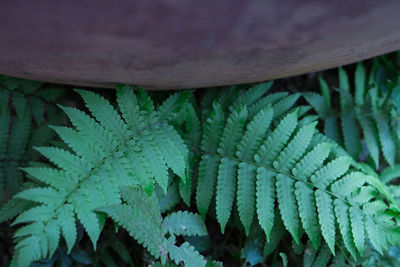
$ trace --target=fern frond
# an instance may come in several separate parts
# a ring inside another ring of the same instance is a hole
[[[321,232],[319,226],[317,215],[315,211],[317,209],[314,195],[314,191],[307,185],[299,181],[295,183],[295,190],[296,198],[298,203],[299,213],[300,218],[306,233],[310,239],[314,247],[319,247]]]
[[[378,117],[377,114],[374,118],[377,126],[379,136],[379,140],[382,148],[383,155],[386,160],[389,164],[391,166],[393,166],[395,162],[395,153],[396,145],[390,128],[389,123],[387,119],[383,117]]]
[[[358,207],[350,207],[349,211],[351,226],[352,232],[355,245],[359,253],[362,255],[364,250],[365,235],[364,220],[364,216],[365,216],[362,212]]]
[[[213,158],[211,168],[218,168],[217,180],[216,205],[217,219],[223,232],[231,214],[232,202],[236,198],[239,217],[248,235],[256,212],[259,225],[265,232],[268,240],[272,241],[272,230],[276,222],[275,214],[278,209],[284,226],[291,234],[295,242],[299,242],[303,228],[316,249],[321,244],[320,237],[327,243],[327,249],[334,253],[336,249],[336,222],[342,227],[339,231],[345,241],[345,246],[353,257],[357,257],[355,250],[362,254],[366,240],[363,236],[365,225],[364,218],[371,209],[366,203],[379,195],[377,201],[383,205],[383,209],[388,213],[391,208],[394,212],[397,207],[387,188],[375,178],[364,172],[355,170],[352,165],[357,166],[353,159],[333,141],[319,133],[315,129],[316,123],[313,118],[305,117],[299,119],[300,110],[296,109],[282,117],[270,120],[263,110],[248,120],[244,135],[235,134],[232,119],[226,121],[224,133],[232,132],[231,141],[227,144],[237,143],[236,152],[226,148],[208,151],[206,146],[201,147],[202,159]],[[383,229],[381,235],[388,235],[396,226],[390,223],[373,220],[374,225]],[[199,179],[205,179],[205,165],[200,161]],[[256,141],[258,148],[249,141],[250,131],[257,135]],[[389,215],[389,220],[398,220],[395,212]],[[256,119],[261,126],[254,128],[253,123]],[[249,153],[243,153],[246,142]],[[237,114],[232,114],[231,118],[237,118]],[[270,107],[271,111],[275,114],[274,107]],[[261,117],[266,121],[264,127]],[[385,204],[384,199],[391,204]],[[210,192],[209,199],[213,196]]]
[[[185,263],[185,266],[192,267],[197,267],[206,266],[206,260],[196,251],[195,251],[194,247],[189,244],[188,242],[184,242],[181,246],[177,246],[169,244],[168,247],[168,251],[170,256],[174,261],[177,264]]]
[[[182,262],[187,266],[205,266],[205,259],[191,246],[185,242],[179,247],[175,245],[175,235],[206,235],[207,231],[203,221],[199,215],[187,212],[181,212],[173,213],[163,219],[158,205],[158,201],[155,195],[149,196],[141,189],[124,187],[121,191],[122,196],[127,204],[119,204],[98,208],[97,210],[106,213],[116,222],[124,228],[157,259],[161,259],[164,263],[168,254],[178,265]],[[168,233],[172,236],[168,239],[164,236]]]
[[[142,244],[154,257],[159,258],[165,249],[166,244],[161,227],[162,219],[158,206],[158,202],[154,195],[152,197],[148,197],[145,193],[140,190],[127,190],[124,194],[128,204],[118,204],[100,208],[98,210],[106,213],[116,222],[123,227],[128,230],[129,234],[137,240],[139,244]]]
[[[371,156],[375,164],[375,169],[379,168],[379,155],[380,151],[378,136],[377,131],[375,127],[374,122],[361,113],[359,113],[358,115],[357,113],[357,118],[360,124],[363,134],[365,138],[365,142]]]
[[[339,226],[339,230],[343,238],[343,242],[346,248],[350,253],[354,259],[357,258],[356,249],[353,239],[352,230],[349,215],[349,208],[344,201],[343,201],[339,199],[334,200],[336,218]]]
[[[278,203],[282,218],[284,224],[287,230],[290,232],[296,243],[299,243],[299,233],[300,219],[298,213],[298,208],[297,203],[294,192],[294,182],[291,178],[287,176],[279,173],[276,177],[276,188]]]
[[[162,225],[163,231],[176,235],[182,235],[189,236],[198,235],[200,236],[207,235],[207,230],[201,217],[197,214],[192,213],[185,211],[178,211],[180,212],[173,213],[164,218]]]
[[[27,166],[27,162],[33,160],[38,160],[40,155],[32,149],[32,146],[39,145],[48,145],[55,135],[47,127],[47,123],[55,117],[58,123],[60,111],[51,109],[55,106],[54,102],[59,96],[63,94],[63,90],[56,90],[59,94],[50,99],[43,98],[41,95],[45,89],[40,88],[42,83],[2,76],[0,79],[0,140],[0,195],[4,195],[6,191],[11,196],[15,194],[20,190],[25,177],[19,168]],[[0,197],[0,205],[3,204],[4,197]]]
[[[260,99],[271,87],[273,84],[272,80],[271,82],[261,83],[256,85],[250,88],[237,97],[237,99],[232,103],[230,107],[229,106],[230,111],[234,111],[242,105],[248,106],[255,102],[255,101]]]
[[[362,63],[358,63],[354,76],[354,94],[351,89],[347,73],[343,68],[339,68],[339,96],[341,107],[340,111],[335,111],[324,103],[325,97],[311,93],[307,93],[303,94],[306,100],[324,121],[324,133],[339,144],[343,144],[347,151],[355,160],[359,159],[361,149],[364,142],[368,150],[368,154],[374,162],[376,171],[382,168],[383,158],[391,167],[398,161],[396,154],[400,141],[398,122],[399,113],[396,107],[394,97],[390,98],[382,87],[392,86],[390,81],[378,81],[375,79],[380,79],[375,72],[379,68],[379,64],[375,61],[368,83],[366,81],[366,73]],[[320,84],[322,95],[326,95],[328,85],[324,82]],[[339,114],[340,125],[338,124],[335,115]],[[366,156],[361,153],[361,159]]]
[[[290,110],[299,98],[300,96],[300,94],[296,93],[294,94],[292,94],[282,99],[273,105],[274,115],[274,119],[277,118],[278,118],[282,115],[283,115],[289,110]]]
[[[273,105],[287,96],[288,96],[288,93],[286,92],[276,92],[278,93],[273,93],[269,94],[262,98],[257,101],[251,105],[249,107],[249,118],[252,118],[263,109],[266,107],[270,106],[268,105]]]
[[[389,167],[383,170],[380,174],[380,180],[385,183],[389,183],[390,182],[395,178],[400,177],[400,165],[396,164],[395,166]]]
[[[222,135],[220,139],[219,144],[217,151],[220,154],[225,155],[225,154],[229,155],[233,155],[240,139],[241,139],[244,125],[247,118],[247,108],[244,107],[237,110],[233,111],[227,119],[227,124],[223,131]]]
[[[282,120],[280,122],[273,132],[266,140],[264,144],[259,148],[258,153],[254,156],[254,160],[258,163],[262,163],[271,164],[273,159],[275,159],[286,143],[293,131],[295,130],[297,122],[297,114],[296,110],[295,112],[289,114]]]
[[[231,214],[233,202],[235,196],[236,184],[236,174],[238,162],[235,160],[226,157],[222,158],[218,170],[217,192],[216,199],[216,206],[217,218],[220,223],[221,227],[222,234],[228,221]]]
[[[357,65],[354,75],[355,89],[355,103],[358,105],[363,105],[364,101],[365,94],[366,80],[366,74],[365,69],[362,63],[360,61]]]
[[[83,91],[79,91],[95,119],[88,115],[74,108],[63,108],[76,130],[60,127],[53,127],[64,141],[70,144],[71,152],[63,149],[51,147],[36,148],[60,168],[36,167],[25,168],[24,170],[38,180],[46,183],[49,187],[28,189],[18,194],[17,197],[41,203],[40,205],[25,212],[18,216],[14,223],[37,222],[42,222],[42,233],[30,233],[18,239],[16,244],[20,244],[30,238],[38,238],[39,242],[23,245],[25,250],[29,247],[34,251],[38,245],[42,254],[35,254],[32,260],[37,260],[51,255],[53,251],[46,244],[54,244],[59,242],[50,235],[55,235],[55,229],[61,229],[70,251],[76,239],[76,232],[75,225],[77,221],[81,222],[95,247],[105,221],[104,214],[96,212],[99,207],[116,205],[121,213],[129,211],[129,207],[121,204],[120,186],[141,186],[150,194],[153,190],[156,181],[166,193],[169,180],[168,167],[184,178],[186,171],[188,150],[182,139],[167,121],[159,121],[158,114],[149,98],[143,92],[140,97],[140,101],[136,101],[135,95],[129,92],[129,88],[124,87],[119,89],[117,97],[121,110],[127,113],[120,116],[107,100],[93,93]],[[163,113],[164,118],[168,118],[166,108]],[[163,149],[159,148],[159,142],[163,142]],[[22,257],[18,251],[14,257]],[[115,220],[121,219],[114,213]],[[149,250],[155,252],[154,246]],[[149,221],[143,221],[144,226]],[[136,238],[141,239],[140,234]],[[17,249],[22,245],[17,245]]]
[[[249,160],[251,160],[256,152],[262,141],[266,133],[269,128],[273,115],[273,110],[269,105],[266,109],[262,110],[247,124],[245,133],[244,133],[243,137],[238,145],[236,155],[237,157]]]
[[[237,205],[239,213],[240,218],[244,226],[247,236],[249,233],[250,229],[253,219],[255,211],[255,191],[254,191],[256,180],[256,174],[255,176],[256,169],[255,167],[245,162],[241,162],[238,167],[238,171],[237,180],[238,178],[237,187]]]
[[[357,128],[356,119],[354,114],[349,113],[341,117],[341,127],[343,132],[344,142],[345,147],[348,152],[354,159],[358,160],[359,155],[361,148],[359,129]],[[349,111],[343,111],[347,113]]]
[[[275,197],[275,177],[274,173],[270,171],[265,168],[257,168],[256,180],[256,209],[259,223],[262,228],[265,232],[267,237],[267,241],[270,241],[270,234],[274,224],[274,219]]]
[[[320,222],[322,235],[326,241],[333,255],[335,255],[335,218],[333,213],[334,209],[331,196],[327,193],[319,189],[315,191],[316,206],[317,206],[319,222]]]
[[[34,203],[31,201],[27,201],[22,199],[18,199],[13,197],[13,198],[8,201],[4,204],[0,210],[0,223],[4,222],[13,218],[24,211],[33,207]]]
[[[160,187],[156,187],[155,190],[157,194],[157,196],[159,200],[159,204],[160,210],[162,213],[169,210],[175,206],[179,201],[180,200],[178,191],[176,183],[171,183],[168,188],[168,189],[167,193],[164,193]]]
[[[210,155],[202,155],[199,165],[199,175],[196,192],[196,203],[200,214],[204,217],[208,210],[211,199],[217,178],[217,174],[219,161],[219,157],[215,157]],[[224,124],[224,116],[221,105],[214,103],[210,116],[207,118],[200,147],[202,150],[209,151],[212,153],[216,153],[219,139],[222,133]]]

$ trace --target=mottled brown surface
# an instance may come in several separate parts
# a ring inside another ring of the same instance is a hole
[[[99,0],[72,0],[66,1],[40,0],[34,1],[0,0],[0,73],[15,76],[53,82],[97,86],[109,86],[114,83],[128,83],[141,85],[151,89],[190,88],[253,82],[284,77],[307,72],[320,70],[368,58],[400,48],[400,0],[378,1],[374,0],[354,1],[347,0],[313,1],[252,0],[248,1],[226,0],[183,1],[179,0],[147,1]]]

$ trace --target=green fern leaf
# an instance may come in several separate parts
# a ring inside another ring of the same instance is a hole
[[[328,84],[326,82],[322,77],[323,76],[319,76],[318,78],[321,91],[321,93],[325,102],[328,107],[331,107],[331,98]]]
[[[303,116],[309,109],[305,107],[290,112],[286,111],[286,115],[282,119],[278,118],[272,119],[271,125],[277,126],[268,131],[266,126],[257,134],[258,138],[249,138],[251,130],[255,135],[256,131],[252,124],[261,113],[249,119],[244,135],[238,134],[238,129],[230,130],[232,140],[229,144],[238,143],[234,157],[231,149],[218,149],[218,153],[222,158],[219,163],[215,151],[208,151],[206,147],[202,147],[202,158],[210,160],[206,165],[202,164],[207,162],[202,160],[199,166],[201,175],[206,174],[206,166],[211,166],[211,175],[218,167],[218,177],[216,199],[216,208],[217,218],[223,232],[231,214],[232,200],[236,200],[239,217],[244,226],[246,233],[248,233],[254,216],[254,201],[256,208],[258,221],[267,236],[267,240],[273,240],[271,232],[274,226],[275,201],[277,200],[277,208],[280,212],[285,227],[291,234],[296,242],[299,242],[302,226],[316,247],[319,247],[321,234],[328,244],[327,249],[335,250],[335,220],[341,220],[340,225],[347,225],[347,229],[340,229],[340,233],[347,239],[345,247],[355,256],[355,250],[365,243],[365,239],[352,247],[350,240],[354,240],[353,225],[355,221],[351,219],[346,221],[343,212],[338,211],[343,207],[336,207],[337,199],[343,200],[351,208],[358,208],[378,195],[387,199],[392,208],[396,207],[386,188],[364,173],[365,169],[360,166],[341,148],[332,140],[315,131],[315,116]],[[224,126],[224,134],[226,139],[227,128],[234,129],[232,119]],[[351,164],[363,170],[357,172],[350,168]],[[235,124],[239,124],[236,114],[230,114],[230,118],[236,118]],[[381,201],[384,211],[390,207]],[[250,140],[257,140],[257,145],[253,145]],[[365,216],[366,211],[362,209],[360,215]],[[344,107],[351,107],[349,101]],[[383,226],[384,221],[375,224]],[[235,188],[237,184],[237,193],[235,197]],[[351,213],[346,211],[349,219]],[[251,151],[246,154],[242,151]],[[208,200],[212,197],[210,192]],[[390,214],[388,218],[393,219]]]
[[[250,88],[240,95],[239,96],[236,100],[230,107],[229,109],[232,111],[238,108],[242,105],[244,105],[248,106],[255,102],[255,101],[260,99],[271,87],[273,83],[271,80],[270,82],[262,83],[256,85]]]
[[[19,163],[14,161],[12,161],[8,163],[6,168],[4,168],[4,175],[6,178],[5,184],[5,188],[10,195],[13,195],[18,192],[23,182],[23,177],[21,172],[19,169]]]
[[[366,175],[360,172],[352,172],[341,178],[343,179],[338,180],[331,185],[331,191],[338,196],[344,198],[360,188],[366,181],[365,176]]]
[[[158,147],[161,151],[166,164],[174,173],[180,177],[185,181],[186,179],[186,164],[189,152],[187,148],[182,139],[177,132],[172,126],[167,124],[163,124],[157,129],[157,135],[154,139],[158,145]]]
[[[315,130],[316,123],[312,123],[302,127],[285,148],[279,155],[276,161],[273,162],[273,167],[282,171],[286,172],[290,170],[293,166],[296,161],[301,157],[306,150],[310,142]]]
[[[22,92],[13,92],[12,102],[15,109],[18,117],[21,118],[23,118],[27,109],[27,100]]]
[[[197,235],[202,236],[207,235],[207,230],[203,220],[198,214],[191,213],[186,211],[178,211],[180,212],[173,213],[169,215],[163,220],[162,227],[165,232],[169,232],[170,234],[179,235],[192,236]]]
[[[219,163],[219,157],[211,155],[202,155],[199,165],[199,171],[197,187],[196,198],[197,209],[202,216],[204,218],[207,213],[211,200],[213,193],[214,193],[215,183],[217,179],[217,175]]]
[[[292,133],[295,129],[297,122],[297,111],[289,114],[283,119],[272,133],[266,140],[262,146],[258,149],[257,155],[254,156],[254,160],[259,163],[271,164],[273,159],[275,159],[286,143]]]
[[[6,180],[6,187],[9,194],[14,195],[22,185],[22,174],[18,168],[18,160],[24,155],[26,145],[28,141],[31,123],[31,117],[30,112],[25,109],[21,115],[17,116],[13,123],[13,126],[10,132],[9,138],[9,142],[7,148],[7,153],[12,160],[5,170],[7,179]]]
[[[65,150],[53,147],[38,147],[40,148],[36,148],[39,152],[48,158],[55,164],[62,169],[67,170],[65,171],[71,170],[74,174],[78,175],[82,173],[88,172],[90,170],[89,168],[81,158]]]
[[[344,141],[344,143],[346,150],[355,160],[358,160],[359,153],[361,148],[360,139],[359,128],[358,130],[356,119],[354,114],[349,112],[350,111],[342,111],[346,113],[346,114],[341,117],[341,125],[343,133]]]
[[[329,184],[335,180],[347,171],[352,161],[351,158],[345,157],[340,157],[330,162],[325,166],[320,169],[311,176],[311,180],[318,188],[322,188],[322,189],[326,188]]]
[[[220,223],[221,228],[221,232],[224,233],[225,227],[228,221],[231,214],[233,202],[235,196],[236,186],[236,174],[237,166],[238,162],[229,158],[222,158],[219,166],[218,173],[217,189],[216,202],[216,210],[218,222]]]
[[[174,245],[168,244],[168,251],[171,258],[172,259],[173,259],[176,264],[180,264],[183,262],[185,266],[192,267],[197,267],[206,266],[206,261],[189,243],[185,242],[180,246],[178,247]]]
[[[256,168],[253,166],[244,162],[241,162],[238,167],[238,173],[237,177],[238,181],[237,198],[237,205],[241,222],[242,222],[246,232],[246,235],[249,235],[250,227],[252,223],[255,211],[255,183],[256,175],[255,177]]]
[[[96,250],[96,245],[102,229],[103,228],[103,224],[100,220],[99,215],[92,211],[94,207],[97,207],[91,203],[87,203],[80,201],[80,203],[76,202],[78,201],[77,199],[71,201],[75,211],[78,218],[81,222],[91,241],[95,250]]]
[[[138,105],[130,107],[126,106],[135,102],[131,98],[124,102],[120,98],[121,110],[128,108],[139,110],[138,114],[123,115],[124,119],[130,116],[138,116],[138,121],[143,121],[143,128],[137,130],[138,124],[131,127],[124,122],[116,110],[103,98],[92,93],[81,92],[88,107],[96,117],[100,123],[96,122],[93,118],[74,108],[62,108],[67,114],[76,130],[59,127],[54,127],[65,142],[69,143],[73,151],[49,147],[38,148],[39,151],[57,165],[62,170],[44,167],[25,168],[25,171],[36,179],[49,185],[47,188],[33,188],[20,193],[19,197],[42,202],[42,205],[23,212],[13,223],[43,222],[44,228],[40,235],[32,233],[32,237],[38,237],[42,259],[53,251],[59,240],[55,238],[61,229],[70,251],[76,240],[76,219],[81,222],[95,247],[105,221],[104,214],[95,212],[100,206],[120,205],[120,186],[141,186],[150,194],[154,185],[154,180],[160,184],[166,192],[168,181],[168,166],[182,176],[186,174],[187,149],[178,133],[164,121],[158,121],[158,116],[151,101],[143,92]],[[166,131],[162,139],[166,145],[162,150],[158,149],[158,143],[154,140],[159,136],[159,131]],[[120,95],[129,96],[128,90],[120,90]],[[17,245],[25,241],[25,237],[17,240]],[[21,255],[17,250],[16,255]]]
[[[327,266],[331,259],[331,253],[329,247],[324,243],[320,248],[318,254],[312,264],[312,267],[318,267]]]
[[[137,99],[135,95],[128,85],[118,85],[117,88],[117,101],[122,113],[122,117],[123,117],[129,129],[133,129],[133,130],[137,131],[141,129],[145,126],[143,119],[140,115],[140,108]]]
[[[282,99],[273,105],[274,115],[274,119],[277,118],[278,118],[286,112],[291,108],[292,108],[300,96],[300,94],[292,94]]]
[[[243,129],[247,116],[247,108],[244,107],[232,112],[227,120],[226,126],[222,134],[217,151],[220,155],[225,156],[233,156],[237,145],[241,138]]]
[[[45,113],[45,103],[40,99],[36,98],[32,98],[30,99],[31,109],[31,113],[37,124],[37,125],[41,125],[44,121]]]
[[[114,135],[120,142],[125,142],[129,137],[126,124],[122,120],[120,116],[117,112],[111,105],[108,101],[99,95],[89,91],[81,90],[76,90],[82,97],[87,107],[100,123],[109,133]]]
[[[16,248],[17,249],[12,259],[10,267],[28,266],[34,261],[46,256],[47,255],[43,255],[41,249],[41,245],[43,244],[43,240],[38,236],[31,236],[24,239],[20,242],[18,244]]]
[[[15,195],[16,198],[20,198],[23,199],[37,202],[45,204],[51,206],[56,206],[61,205],[63,201],[65,196],[65,193],[63,194],[50,187],[45,187],[47,188],[33,188],[25,190]]]
[[[177,188],[177,183],[173,183],[169,185],[167,193],[165,194],[160,187],[156,187],[156,192],[159,199],[159,204],[161,214],[162,213],[169,210],[175,206],[180,201],[179,194]]]
[[[339,225],[339,230],[342,236],[344,244],[347,249],[350,253],[355,260],[356,258],[356,248],[353,239],[352,230],[349,217],[349,209],[346,203],[343,201],[339,199],[335,199],[334,202],[336,218]]]
[[[225,117],[221,106],[218,102],[213,103],[213,108],[211,113],[207,119],[205,123],[203,135],[201,143],[201,149],[203,150],[216,152],[218,146],[218,142],[222,133],[224,127],[224,123]]]
[[[296,191],[295,189],[296,198],[298,202],[299,215],[305,231],[306,232],[315,248],[319,248],[320,238],[320,232],[316,210],[317,209],[315,201],[314,192],[312,189],[302,182],[298,181],[295,185]]]
[[[289,94],[286,92],[278,92],[276,93],[268,94],[268,95],[260,99],[256,102],[253,104],[249,106],[249,118],[252,118],[262,110],[266,107],[275,103],[286,97]]]
[[[388,120],[387,119],[382,117],[374,116],[375,121],[377,126],[379,137],[380,142],[385,160],[389,163],[390,166],[393,166],[395,161],[395,150],[396,148],[394,140],[393,135],[390,129]]]
[[[352,232],[354,240],[355,245],[358,251],[363,256],[365,238],[364,217],[364,215],[360,209],[356,207],[350,207],[349,210],[350,219]]]
[[[292,235],[296,243],[299,243],[299,227],[300,219],[298,213],[298,209],[297,202],[295,198],[294,189],[294,181],[287,176],[280,174],[276,175],[276,188],[277,196],[279,207],[282,217],[283,222],[286,228]]]
[[[360,113],[356,115],[359,122],[365,138],[365,142],[369,152],[371,156],[374,161],[376,170],[378,167],[379,169],[379,145],[378,136],[373,121],[370,121],[367,117]]]
[[[89,142],[93,142],[96,144],[97,148],[102,150],[104,154],[109,153],[114,150],[117,144],[113,141],[111,136],[106,132],[104,128],[91,117],[85,113],[77,109],[68,107],[64,107],[60,106],[60,107],[66,114],[71,122],[81,134],[89,138],[90,138]]]
[[[0,113],[0,158],[2,159],[5,157],[7,149],[7,142],[9,135],[9,130],[10,116],[8,112],[4,112],[6,113]]]
[[[30,201],[27,201],[22,199],[18,199],[14,197],[6,202],[0,210],[0,223],[4,222],[13,218],[19,214],[33,207],[34,203]]]
[[[150,170],[151,176],[155,177],[155,179],[159,185],[163,188],[164,192],[168,191],[167,190],[168,182],[168,169],[165,162],[164,157],[162,152],[157,145],[153,136],[149,135],[144,135],[141,140],[140,144],[143,148],[142,154],[145,162],[147,162],[148,170]]]
[[[303,95],[306,100],[314,109],[320,117],[325,119],[328,118],[331,112],[331,109],[329,105],[327,105],[326,100],[324,97],[316,93],[312,92],[306,92],[308,93],[304,93]]]
[[[45,221],[54,214],[54,208],[49,206],[41,205],[42,206],[37,206],[30,209],[21,214],[14,220],[13,225],[30,222],[38,221],[43,222]]]
[[[165,245],[163,234],[160,227],[162,220],[158,206],[158,202],[154,195],[152,197],[148,197],[143,191],[137,189],[127,190],[124,195],[127,197],[128,204],[119,204],[101,208],[97,210],[107,213],[115,221],[126,229],[129,233],[132,236],[150,252],[154,257],[158,258],[160,257]]]
[[[158,109],[157,113],[159,120],[164,121],[164,120],[170,122],[174,120],[181,111],[183,111],[182,107],[184,107],[190,95],[190,91],[182,91],[171,95],[164,101]]]
[[[330,195],[323,191],[319,189],[315,191],[316,199],[316,205],[318,210],[318,214],[319,222],[321,226],[322,235],[327,243],[333,255],[335,255],[335,224],[334,209],[332,201]]]
[[[60,228],[58,223],[54,221],[51,221],[47,226],[45,229],[46,238],[48,239],[48,249],[46,250],[43,250],[43,254],[47,253],[47,250],[50,256],[54,254],[58,247],[60,236]]]
[[[267,241],[270,241],[270,234],[274,224],[274,219],[275,197],[275,174],[265,168],[261,167],[257,169],[256,180],[256,205],[258,218],[260,225],[266,234],[267,238]]]
[[[184,180],[180,180],[179,183],[179,193],[185,204],[190,207],[191,198],[192,190],[192,183],[190,174],[184,182]],[[191,170],[188,171],[191,172]]]
[[[308,153],[296,164],[292,170],[292,174],[297,177],[304,181],[314,173],[317,169],[321,167],[324,161],[328,156],[330,152],[332,145],[328,143],[320,143],[312,150]]]
[[[76,154],[80,156],[83,160],[92,164],[101,161],[104,156],[103,150],[99,150],[94,142],[82,142],[83,136],[77,131],[73,129],[68,127],[56,126],[50,126],[66,144],[76,152]]]
[[[316,250],[316,249],[309,240],[307,243],[306,247],[304,251],[303,260],[303,266],[306,267],[311,267],[314,260],[316,256],[317,251]],[[329,249],[328,250],[329,252]]]
[[[200,214],[205,217],[211,201],[214,186],[217,179],[217,173],[219,161],[219,157],[211,155],[202,155],[199,165],[199,172],[196,193],[196,203]],[[201,141],[201,150],[208,151],[213,154],[216,153],[219,139],[222,133],[224,124],[224,116],[221,105],[214,103],[213,105],[213,109],[210,115],[207,119],[204,128],[203,137]]]
[[[72,249],[75,243],[77,236],[77,232],[73,209],[72,205],[67,204],[62,207],[59,213],[59,216],[58,221],[63,234],[63,236],[66,241],[69,253]]]
[[[379,177],[382,182],[386,184],[390,182],[394,179],[398,177],[400,177],[400,165],[396,164],[398,165],[393,165],[395,166],[385,168],[380,174],[380,177]]]
[[[369,239],[371,242],[374,248],[381,254],[383,254],[382,245],[379,237],[381,236],[380,231],[380,230],[377,226],[373,220],[374,219],[370,216],[366,216],[365,219],[365,228],[366,232],[368,235]]]
[[[357,65],[354,75],[355,75],[354,79],[355,83],[355,101],[357,105],[362,105],[364,102],[364,98],[366,83],[366,76],[365,69],[362,63],[360,61]]]
[[[366,203],[375,197],[376,197],[377,193],[377,191],[374,187],[370,186],[363,186],[358,192],[348,196],[348,199],[353,203],[357,205],[355,206],[360,206]]]
[[[270,125],[272,119],[273,113],[273,109],[269,107],[265,109],[260,111],[247,125],[246,130],[237,148],[236,156],[247,160],[251,160],[256,152],[262,141]]]
[[[325,119],[324,124],[324,134],[329,138],[338,143],[341,143],[341,140],[339,127],[337,121],[335,117],[329,117]]]
[[[74,176],[62,170],[45,167],[27,167],[22,169],[27,173],[36,179],[57,189],[61,191],[65,191],[67,192],[72,190],[78,183],[78,179]]]
[[[346,72],[342,67],[339,67],[338,69],[339,87],[341,89],[346,90],[344,91],[349,91],[350,89],[350,85],[347,73]]]
[[[267,256],[273,253],[276,249],[279,244],[285,233],[285,228],[282,221],[278,210],[275,214],[276,221],[273,226],[271,233],[270,239],[266,241],[263,252],[264,256]]]

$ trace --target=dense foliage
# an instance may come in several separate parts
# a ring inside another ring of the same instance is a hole
[[[398,59],[391,55],[351,67],[338,69],[338,79],[329,70],[318,77],[321,94],[312,87],[307,90],[285,92],[276,88],[272,82],[174,93],[146,92],[137,87],[117,85],[115,91],[66,90],[35,82],[5,77],[0,77],[0,183],[3,202],[0,212],[0,219],[8,231],[12,226],[14,245],[11,261],[3,263],[13,266],[64,266],[88,264],[96,266],[148,265],[155,266],[218,266],[224,265],[323,266],[398,266],[400,253],[400,188],[397,181],[400,176],[400,71]]]

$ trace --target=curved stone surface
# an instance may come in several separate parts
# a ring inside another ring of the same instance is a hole
[[[62,1],[2,0],[0,7],[0,73],[13,76],[46,81],[82,85],[110,87],[113,83],[127,83],[140,85],[150,89],[181,89],[253,82],[289,76],[333,67],[368,58],[400,48],[400,2],[395,0],[378,1],[374,0],[355,1],[343,0],[322,1],[318,0],[262,0],[240,1],[224,0],[182,1],[174,0],[152,1],[79,0]]]

